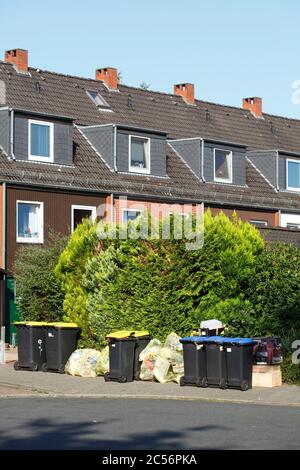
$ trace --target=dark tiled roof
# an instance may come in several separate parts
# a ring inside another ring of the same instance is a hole
[[[209,139],[241,143],[246,145],[251,149],[282,149],[300,153],[300,121],[267,115],[262,119],[255,119],[250,112],[239,108],[214,104],[196,100],[195,106],[186,104],[181,98],[170,94],[156,92],[120,85],[118,91],[109,91],[102,82],[29,68],[30,75],[18,74],[12,65],[0,62],[0,79],[6,82],[6,105],[16,108],[47,114],[75,117],[76,124],[81,125],[112,123],[130,125],[148,129],[157,129],[167,133],[169,139],[200,136]],[[9,162],[4,154],[0,155],[0,174],[3,179],[23,183],[55,185],[66,188],[113,191],[117,192],[179,198],[215,203],[274,208],[300,208],[300,195],[276,193],[251,164],[247,161],[247,187],[219,184],[201,183],[172,149],[168,145],[167,156],[167,168],[168,178],[157,178],[153,177],[112,173],[93,150],[84,137],[76,129],[75,134],[75,152],[74,167],[60,167],[29,162]],[[99,111],[87,95],[86,90],[98,90],[114,112]]]
[[[271,242],[283,242],[293,244],[299,247],[300,249],[300,230],[287,228],[281,228],[275,227],[277,228],[261,228],[259,229],[262,235],[265,239],[266,241]]]

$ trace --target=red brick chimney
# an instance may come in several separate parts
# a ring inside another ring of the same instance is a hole
[[[260,118],[262,117],[262,99],[258,97],[254,97],[250,98],[244,98],[243,101],[243,109],[246,109],[251,111],[251,112],[255,117]]]
[[[14,50],[5,51],[5,62],[8,63],[14,64],[18,71],[23,72],[28,72],[28,51],[23,49],[12,49]]]
[[[117,90],[118,88],[118,72],[116,68],[108,67],[106,68],[101,68],[96,70],[96,80],[100,80],[104,82],[109,89],[113,90]]]
[[[175,84],[174,87],[174,95],[179,96],[180,96],[189,104],[194,104],[195,99],[194,94],[194,84],[189,83],[186,83],[182,84]]]

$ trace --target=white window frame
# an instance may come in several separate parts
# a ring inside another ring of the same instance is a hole
[[[16,203],[16,237],[17,243],[43,244],[44,242],[44,204],[43,202],[35,201],[31,201],[17,200]],[[19,204],[26,204],[39,205],[38,218],[39,233],[39,237],[38,239],[34,239],[29,237],[19,237],[18,232],[19,207]]]
[[[39,120],[30,120],[32,119],[28,120],[28,159],[32,161],[37,161],[47,163],[53,163],[54,161],[54,125],[52,122],[48,122]],[[50,138],[49,147],[50,155],[47,157],[36,155],[31,154],[31,125],[33,124],[40,125],[49,127],[49,140]]]
[[[96,210],[96,206],[77,205],[72,205],[71,208],[71,233],[75,232],[74,231],[74,210],[90,210],[92,213],[91,218],[92,216],[93,223],[96,219],[96,215],[97,217]]]
[[[268,227],[268,222],[267,220],[251,219],[250,222],[251,224],[262,227]]]
[[[130,134],[129,137],[129,171],[132,172],[137,173],[150,174],[151,151],[151,139],[147,137],[139,136]],[[146,163],[147,167],[146,168],[142,168],[133,166],[131,166],[131,140],[132,138],[139,139],[148,141],[147,142],[147,149],[148,155],[146,155]]]
[[[122,211],[122,223],[126,224],[125,219],[124,215],[125,213],[126,212],[139,212],[139,214],[138,218],[141,214],[142,216],[143,210],[141,209],[133,209],[123,208]]]
[[[286,186],[287,190],[298,192],[300,192],[300,187],[298,188],[294,188],[289,186],[288,183],[288,166],[289,162],[293,163],[297,163],[299,166],[300,168],[300,160],[292,159],[287,159],[286,162]]]
[[[233,157],[232,159],[233,153],[234,152],[225,149],[219,148],[214,148],[213,161],[213,173],[214,181],[218,182],[227,183],[232,183],[232,163]],[[229,168],[229,178],[222,178],[216,177],[215,158],[216,160],[216,151],[220,151],[224,152],[228,154],[229,162],[228,166]]]

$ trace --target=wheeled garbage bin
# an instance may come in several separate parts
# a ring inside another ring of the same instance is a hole
[[[206,360],[206,364],[207,380],[208,386],[212,386],[219,387],[223,389],[228,388],[227,382],[226,359],[224,352],[224,348],[223,343],[224,338],[220,336],[211,336],[207,337],[207,341],[205,344]]]
[[[134,331],[133,335],[136,339],[136,345],[134,355],[134,380],[140,380],[140,371],[141,363],[139,359],[140,354],[145,348],[151,340],[151,336],[150,336],[148,331]]]
[[[180,378],[180,386],[189,385],[195,385],[201,387],[207,387],[206,353],[205,344],[209,339],[201,336],[191,336],[179,339],[183,346],[184,375]]]
[[[77,325],[72,323],[55,322],[57,323],[48,323],[45,327],[46,360],[42,366],[42,370],[45,372],[53,372],[64,373],[65,369],[65,365],[70,356],[77,348],[77,343],[80,331]]]
[[[125,331],[123,337],[120,332],[117,333],[110,335],[107,338],[109,342],[109,371],[104,376],[105,381],[116,381],[122,383],[134,381],[134,367],[135,357],[136,339]]]
[[[225,358],[227,379],[227,386],[230,388],[238,388],[244,391],[252,388],[252,377],[253,355],[253,349],[255,342],[250,338],[223,338],[223,346]]]
[[[18,360],[14,364],[14,370],[27,370],[36,371],[41,370],[42,366],[46,359],[45,350],[45,327],[46,323],[42,322],[15,322],[15,326],[17,331],[18,347]]]
[[[110,334],[107,337],[109,344],[109,356],[110,370],[104,376],[105,381],[130,382],[134,380],[140,380],[140,366],[139,355],[149,342],[151,338],[148,331],[121,330]]]

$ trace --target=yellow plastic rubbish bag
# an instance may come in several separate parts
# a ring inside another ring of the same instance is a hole
[[[100,355],[97,366],[96,371],[97,375],[103,375],[107,372],[109,371],[109,346],[107,346],[102,350],[100,351]]]
[[[72,354],[68,360],[65,368],[65,372],[73,376],[88,377],[96,377],[97,375],[96,369],[100,358],[100,351],[92,349],[76,349]]]
[[[167,381],[172,381],[170,379],[168,380],[168,374],[171,366],[169,360],[159,355],[158,356],[155,361],[155,366],[153,372],[153,374],[156,380],[157,380],[161,383],[166,383]]]
[[[162,346],[161,342],[157,339],[152,339],[148,344],[141,352],[139,358],[140,361],[143,361],[144,359],[149,357],[154,359],[159,353],[160,350]]]
[[[175,351],[181,351],[183,350],[183,346],[181,342],[180,344],[180,336],[179,336],[174,332],[170,333],[166,338],[164,346],[172,349]]]

